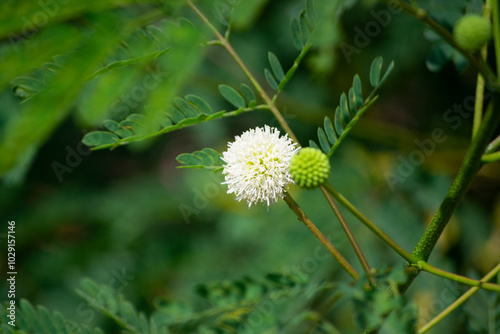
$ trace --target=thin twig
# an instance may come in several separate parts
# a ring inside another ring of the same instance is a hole
[[[368,263],[355,238],[353,234],[334,200],[330,194],[329,194],[325,188],[321,188],[322,191],[332,209],[337,217],[349,240],[366,274],[369,281],[372,286],[376,286],[377,284],[373,277],[373,274]]]
[[[309,218],[305,213],[299,206],[291,196],[288,192],[286,192],[284,198],[285,201],[295,214],[296,214],[300,221],[304,223],[307,227],[338,262],[351,277],[356,280],[360,277],[356,271],[342,255],[338,251],[323,234]]]
[[[326,190],[343,206],[347,209],[362,223],[368,228],[376,235],[386,244],[390,247],[398,254],[404,259],[411,263],[416,263],[416,258],[412,257],[412,255],[406,251],[394,241],[386,234],[365,216],[341,194],[333,188],[330,184],[327,183],[322,186]]]
[[[202,12],[193,4],[191,0],[186,0],[187,3],[195,13],[196,13],[215,35],[222,45],[227,51],[239,66],[263,99],[270,109],[273,114],[290,138],[300,145],[299,141],[289,126],[280,112],[275,105],[272,100],[246,66],[239,56],[232,47],[228,40],[223,36],[219,32],[210,22]]]
[[[481,288],[479,287],[472,287],[444,310],[425,325],[420,328],[417,333],[421,334],[425,333],[433,327],[447,316],[461,305],[469,298]],[[486,282],[492,279],[496,275],[500,272],[500,264],[499,264],[494,268],[486,275],[479,282]]]

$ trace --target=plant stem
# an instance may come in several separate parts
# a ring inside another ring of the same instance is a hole
[[[483,155],[481,159],[481,162],[484,163],[490,163],[500,161],[500,152],[494,152],[496,153],[487,154]]]
[[[191,0],[186,0],[187,3],[191,8],[201,19],[209,28],[215,35],[222,45],[227,51],[235,61],[247,77],[258,92],[265,102],[269,107],[271,111],[282,127],[289,136],[293,140],[300,145],[298,140],[293,132],[269,96],[262,87],[249,70],[226,38],[219,33],[217,29],[213,26],[203,13],[193,4]]]
[[[485,84],[484,79],[479,72],[477,76],[476,97],[474,111],[473,123],[472,134],[472,139],[476,136],[480,126],[482,120],[483,106],[484,94],[484,90]],[[487,49],[482,49],[485,50]]]
[[[433,327],[447,316],[461,305],[469,298],[481,288],[477,287],[472,287],[444,310],[425,325],[420,328],[417,333],[420,334],[426,333],[427,331]],[[494,268],[486,275],[479,282],[487,282],[500,272],[500,264],[499,264]]]
[[[421,270],[422,270],[440,277],[446,278],[466,285],[482,288],[486,290],[490,290],[493,291],[500,292],[500,285],[491,283],[484,282],[476,280],[463,276],[451,273],[435,267],[431,265],[424,261],[419,261],[417,263]]]
[[[330,242],[324,235],[308,217],[291,196],[288,192],[285,192],[284,200],[290,208],[315,236],[330,253],[345,270],[352,278],[356,280],[359,279],[359,275],[356,271],[338,251]]]
[[[486,150],[486,153],[492,153],[497,150],[500,146],[500,136],[498,136],[489,144]]]
[[[498,91],[499,89],[496,76],[491,69],[482,59],[478,59],[470,52],[457,45],[452,35],[442,26],[428,15],[426,11],[422,8],[412,6],[400,0],[381,0],[391,4],[395,7],[399,7],[407,12],[427,25],[439,35],[445,41],[464,56],[469,62],[471,66],[475,68],[477,72],[482,74],[483,76],[492,87],[491,88]],[[493,6],[493,15],[495,15],[495,6]],[[493,0],[494,5],[497,0]],[[499,54],[497,51],[497,60]]]
[[[368,263],[361,249],[348,225],[334,200],[330,194],[323,188],[321,188],[322,191],[332,209],[337,217],[349,240],[366,274],[369,281],[372,286],[376,286],[377,284],[373,277],[372,272]]]
[[[500,112],[493,107],[498,101],[498,94],[495,93],[492,100],[489,105],[483,122],[476,137],[473,139],[458,173],[441,205],[414,250],[412,255],[418,259],[427,261],[436,243],[452,215],[456,209],[482,165],[481,158],[490,139],[500,120]]]
[[[395,242],[381,230],[348,201],[345,197],[333,188],[329,183],[325,183],[322,187],[323,192],[325,189],[329,193],[343,206],[348,210],[362,223],[368,228],[376,235],[385,243],[404,259],[410,263],[415,263],[418,261],[414,257]]]
[[[311,334],[318,322],[322,320],[328,312],[333,306],[341,297],[343,295],[339,294],[335,294],[330,300],[321,310],[317,312],[318,314],[312,321],[311,319],[311,323],[308,328],[306,334]]]
[[[473,138],[475,137],[479,129],[482,119],[483,108],[485,83],[484,78],[481,73],[477,74],[476,98],[475,102],[473,122],[472,137]],[[483,17],[490,20],[491,14],[491,0],[486,0],[486,1],[483,13]],[[486,62],[487,56],[488,45],[486,44],[480,49],[481,59]]]
[[[291,78],[293,76],[299,65],[303,59],[312,47],[312,46],[313,45],[308,42],[301,51],[300,53],[295,60],[291,68],[288,70],[283,79],[279,84],[278,90],[272,98],[272,102],[275,103],[279,95],[282,91]]]
[[[495,52],[496,66],[496,70],[497,74],[500,73],[500,16],[499,9],[500,11],[498,0],[491,0],[492,21],[493,25],[492,29],[493,33],[494,44]]]
[[[372,97],[367,98],[363,104],[363,105],[357,112],[355,117],[350,121],[348,126],[344,129],[341,135],[340,135],[332,146],[327,154],[327,157],[330,158],[333,154],[335,151],[347,136],[363,114],[364,114],[373,103],[378,99],[378,95],[371,98]],[[375,89],[371,92],[374,93]]]

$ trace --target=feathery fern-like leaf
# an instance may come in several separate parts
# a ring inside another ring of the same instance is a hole
[[[196,151],[192,153],[183,153],[177,156],[176,159],[177,161],[186,166],[178,166],[178,168],[201,168],[210,169],[214,172],[218,171],[222,169],[223,160],[221,159],[222,155],[218,152],[210,148],[205,148],[200,151]]]
[[[2,333],[45,334],[65,333],[72,334],[103,334],[102,330],[98,328],[89,328],[68,320],[61,315],[61,313],[56,311],[52,312],[41,306],[34,307],[26,299],[21,299],[16,306],[15,321],[10,324],[8,322],[12,320],[7,315],[11,313],[7,308],[11,304],[5,304],[0,306],[0,327]]]
[[[378,96],[373,95],[380,88],[394,68],[394,62],[391,62],[384,74],[381,76],[383,61],[382,57],[376,57],[372,63],[370,70],[370,82],[373,88],[368,97],[363,101],[361,80],[358,74],[353,77],[353,83],[349,90],[347,95],[344,93],[341,94],[339,105],[335,110],[333,123],[327,115],[324,120],[324,128],[318,128],[318,139],[321,148],[330,158],[333,153],[367,109],[377,100]],[[318,145],[314,141],[310,141],[310,146],[318,149]]]

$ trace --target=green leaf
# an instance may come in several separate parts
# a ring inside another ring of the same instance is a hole
[[[324,130],[320,127],[319,127],[317,131],[318,135],[318,139],[321,147],[325,154],[327,154],[328,153],[330,149],[330,145],[328,141],[327,137]]]
[[[41,324],[40,324],[35,311],[31,304],[26,300],[21,298],[20,302],[20,306],[23,313],[26,321],[29,322],[29,327],[35,332],[41,332]]]
[[[279,60],[275,54],[269,51],[268,54],[268,59],[272,70],[276,79],[280,82],[284,79],[285,75],[282,67]]]
[[[357,110],[357,106],[355,100],[355,96],[353,87],[352,87],[349,89],[348,98],[349,109],[352,114],[355,115]]]
[[[214,113],[211,107],[201,98],[197,96],[190,94],[185,96],[185,99],[190,103],[192,107],[196,108],[199,112],[206,115],[210,115]]]
[[[320,150],[321,150],[317,144],[312,140],[309,140],[309,147],[314,148]]]
[[[149,325],[148,320],[145,315],[141,312],[140,314],[139,312],[139,325],[138,327],[139,331],[143,332],[144,333],[149,333]]]
[[[99,293],[99,287],[93,280],[86,278],[84,278],[80,280],[80,286],[83,290],[85,292],[90,295],[95,296]]]
[[[12,326],[4,324],[2,324],[1,328],[3,333],[8,334],[16,334],[12,328],[13,328]]]
[[[125,138],[133,136],[134,133],[133,133],[132,129],[128,126],[126,126],[124,127],[123,121],[119,123],[119,127],[116,131],[115,129],[115,134],[122,138]]]
[[[328,116],[325,116],[324,121],[324,129],[327,137],[329,141],[332,145],[337,141],[337,136],[334,130],[333,124]]]
[[[244,108],[245,106],[245,101],[243,97],[231,87],[227,85],[223,84],[221,84],[218,86],[220,94],[229,102],[234,106],[239,109],[240,108]]]
[[[306,12],[304,8],[300,13],[299,16],[299,25],[301,33],[303,44],[305,45],[309,39],[309,24],[306,16]]]
[[[146,135],[148,132],[147,126],[143,125],[143,124],[133,120],[129,119],[125,119],[119,123],[121,127],[131,132],[131,135],[135,135],[142,136]]]
[[[330,158],[336,149],[346,137],[354,126],[355,126],[357,122],[371,105],[378,99],[378,95],[376,95],[364,106],[361,108],[345,128],[342,127],[342,123],[340,119],[341,115],[340,109],[338,106],[335,113],[335,127],[339,136],[336,142],[332,146],[330,150],[327,155]]]
[[[213,166],[215,163],[214,159],[208,154],[202,151],[197,151],[193,154],[202,160],[204,166]]]
[[[278,84],[276,81],[276,80],[270,71],[266,68],[264,71],[265,77],[267,81],[271,88],[275,89],[273,90],[278,90]]]
[[[211,148],[204,148],[202,151],[211,156],[213,160],[215,165],[219,165],[222,166],[223,162],[224,161],[220,158],[222,157],[221,153],[220,153],[215,150]]]
[[[444,42],[438,42],[433,45],[427,55],[426,60],[426,65],[430,72],[439,72],[443,67],[450,59],[453,53],[453,48]]]
[[[159,113],[158,112],[156,121],[159,123],[162,128],[165,128],[170,126],[173,124],[171,119],[170,119],[166,113]]]
[[[53,318],[54,320],[53,322],[56,327],[58,331],[56,332],[59,334],[71,334],[68,329],[66,325],[66,321],[60,312],[56,311],[55,310]]]
[[[335,129],[338,135],[341,136],[343,132],[343,127],[341,119],[341,112],[339,107],[337,107],[335,113]]]
[[[126,119],[129,120],[139,123],[143,123],[144,124],[149,122],[152,120],[150,120],[145,116],[141,114],[138,114],[134,113],[127,116]]]
[[[241,90],[249,106],[252,107],[249,105],[253,102],[256,102],[256,98],[255,95],[252,90],[249,86],[243,83],[240,86],[240,90]]]
[[[120,313],[127,323],[133,326],[134,328],[138,328],[138,318],[136,310],[130,302],[125,301],[120,303]]]
[[[183,114],[177,109],[172,106],[168,106],[170,107],[167,107],[167,114],[170,118],[175,124],[178,123],[186,118],[184,114]]]
[[[388,67],[382,78],[379,83],[379,86],[383,84],[386,80],[394,68],[394,61],[391,61],[391,62]]]
[[[113,120],[106,120],[102,122],[104,123],[103,124],[109,131],[114,132],[118,131],[120,128],[119,123]]]
[[[383,63],[383,59],[380,55],[373,60],[373,61],[371,65],[370,72],[370,82],[372,86],[373,87],[377,87],[379,83],[381,70],[382,68]]]
[[[191,153],[183,153],[177,156],[176,160],[186,166],[180,166],[177,168],[202,168],[211,169],[214,171],[220,170],[223,162],[221,158],[222,156],[220,153],[210,148],[205,148],[205,149]]]
[[[191,118],[196,117],[199,113],[195,108],[190,105],[187,101],[179,97],[175,97],[174,100],[174,104],[186,117]]]
[[[345,92],[344,94],[343,92],[340,98],[340,106],[342,117],[342,119],[345,125],[346,125],[349,123],[350,119],[350,114],[347,99]]]
[[[192,154],[188,153],[182,153],[177,156],[176,159],[179,163],[190,166],[203,166],[203,160],[198,157]]]
[[[315,25],[316,21],[315,9],[313,0],[306,0],[306,14],[310,25],[313,26]]]
[[[358,108],[362,106],[363,104],[363,100],[362,89],[361,80],[358,74],[356,74],[353,79],[353,83],[354,99],[355,103]]]
[[[302,50],[304,46],[301,35],[299,23],[298,19],[294,17],[292,17],[290,22],[291,28],[291,34],[293,45],[300,51]]]
[[[118,136],[110,132],[98,131],[94,131],[89,133],[88,133],[83,137],[82,141],[85,145],[90,146],[97,146],[111,144],[118,142],[120,139]]]
[[[458,72],[463,72],[467,67],[469,63],[468,62],[467,58],[466,58],[459,52],[455,50],[454,50],[452,58],[454,64],[457,71]]]
[[[42,324],[42,325],[46,330],[46,332],[51,333],[57,333],[57,329],[54,326],[52,322],[52,318],[49,311],[43,306],[38,306],[37,309],[39,319]]]

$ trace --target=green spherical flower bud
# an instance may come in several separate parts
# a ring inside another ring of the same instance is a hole
[[[458,45],[464,49],[470,51],[475,51],[488,42],[492,35],[491,23],[485,18],[481,16],[473,14],[468,14],[458,20],[454,28],[454,37]]]
[[[313,148],[303,148],[296,154],[292,158],[290,162],[290,174],[295,183],[302,188],[312,189],[318,187],[326,181],[330,174],[330,166],[328,157],[320,150]]]

